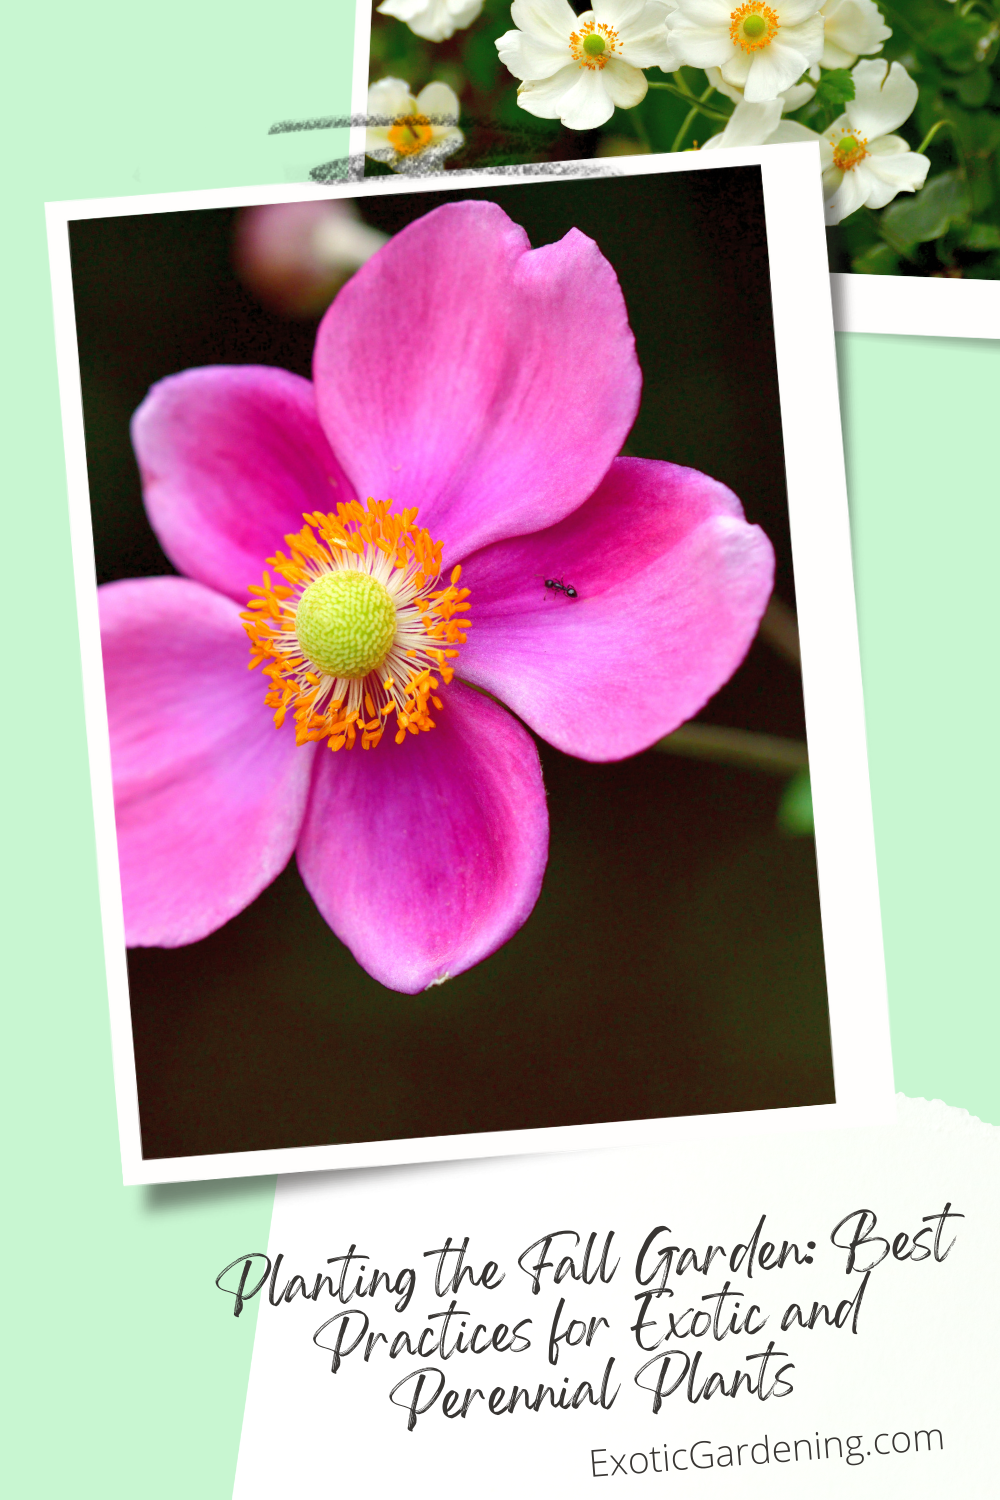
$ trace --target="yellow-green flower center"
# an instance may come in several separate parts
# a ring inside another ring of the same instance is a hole
[[[857,165],[869,155],[867,148],[867,139],[848,132],[836,140],[831,141],[833,148],[833,165],[840,170],[845,172],[853,170]]]
[[[755,53],[769,46],[780,29],[781,22],[777,12],[762,0],[746,0],[730,13],[730,39],[733,45],[746,53]]]
[[[396,632],[396,608],[386,586],[368,573],[350,568],[323,574],[305,589],[296,608],[294,631],[302,652],[317,668],[333,677],[360,679],[381,666],[389,652]]]
[[[586,34],[583,40],[583,49],[586,54],[590,56],[598,56],[604,53],[606,49],[606,43],[603,37],[599,34],[595,32]]]

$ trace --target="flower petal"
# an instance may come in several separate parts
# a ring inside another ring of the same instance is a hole
[[[604,69],[600,73],[601,82],[613,104],[620,108],[633,108],[645,97],[648,87],[645,75],[639,68],[620,58],[614,57],[609,59]]]
[[[282,870],[292,853],[306,804],[314,746],[296,747],[291,726],[277,730],[263,701],[265,682],[247,670],[248,645],[236,604],[190,580],[166,577],[113,582],[98,591],[126,935],[128,945],[175,947],[199,940],[243,910]]]
[[[777,8],[782,30],[786,30],[791,27],[800,25],[815,16],[821,8],[823,0],[778,0]]]
[[[538,80],[551,77],[560,70],[570,66],[570,55],[567,41],[562,39],[541,39],[518,30],[511,30],[499,37],[496,42],[499,58],[513,76],[520,80]]]
[[[625,304],[615,273],[593,242],[573,228],[560,242],[532,251],[525,233],[494,203],[465,201],[440,207],[415,220],[364,266],[338,295],[319,328],[315,358],[317,400],[322,423],[360,494],[420,508],[420,523],[443,541],[448,563],[491,540],[550,524],[579,506],[603,476],[630,428],[637,409],[641,379]]]
[[[619,37],[619,57],[636,68],[658,66],[664,71],[675,71],[679,64],[666,24],[669,8],[659,0],[596,0],[594,13],[598,20],[614,27]]]
[[[748,650],[773,587],[773,550],[762,530],[746,522],[738,499],[724,486],[697,471],[662,462],[620,458],[594,496],[571,517],[544,532],[490,546],[466,561],[461,582],[471,590],[474,624],[457,666],[464,677],[504,700],[530,727],[561,750],[592,761],[615,760],[641,751],[688,719],[728,680]],[[576,600],[547,592],[543,581],[556,575],[579,590]]]
[[[432,82],[424,87],[416,99],[417,112],[427,117],[434,126],[453,126],[457,124],[460,112],[460,104],[457,96],[451,87],[441,82]]]
[[[403,80],[388,75],[369,87],[367,99],[367,117],[392,122],[401,117],[410,115],[416,112],[416,102],[411,93],[409,84]],[[379,128],[389,128],[381,124]]]
[[[410,736],[399,746],[387,735],[374,751],[321,752],[297,857],[302,877],[325,920],[368,972],[387,988],[415,994],[482,961],[508,940],[530,916],[541,887],[548,852],[548,819],[538,754],[529,735],[509,714],[486,698],[453,681],[432,731]]]
[[[742,78],[748,70],[747,55],[734,47],[727,31],[720,31],[696,24],[680,23],[671,28],[670,39],[677,55],[683,63],[699,68],[721,67],[728,81],[737,81],[729,77],[731,66],[743,59]]]
[[[587,70],[573,62],[551,77],[529,83],[518,90],[517,100],[520,107],[540,118],[560,119],[568,128],[582,130],[597,128],[612,116],[614,104],[602,80],[605,70]]]
[[[866,191],[868,184],[865,174],[858,168],[841,173],[841,180],[825,204],[825,220],[828,225],[838,224],[866,202]],[[833,168],[828,173],[824,173],[824,185],[828,192],[827,182],[834,183]]]
[[[561,43],[564,49],[568,46],[568,38],[577,25],[578,17],[567,0],[512,0],[511,17],[516,27],[537,41],[552,45]]]
[[[930,159],[922,154],[911,152],[901,138],[890,136],[881,138],[875,144],[877,148],[889,145],[889,149],[873,151],[855,170],[865,173],[865,203],[874,210],[882,209],[902,191],[915,192],[924,185],[930,166]],[[898,142],[902,150],[888,144]]]
[[[759,102],[774,98],[796,83],[811,62],[818,58],[822,41],[822,17],[816,16],[814,20],[792,28],[782,29],[769,47],[753,54],[745,86],[745,96],[748,102]]]
[[[899,62],[893,62],[890,67],[884,59],[874,59],[857,64],[852,71],[856,91],[855,98],[846,105],[846,113],[854,129],[871,142],[876,138],[894,132],[912,113],[918,98],[918,86]]]
[[[132,418],[132,439],[142,477],[147,514],[166,554],[181,572],[245,604],[248,584],[259,582],[266,559],[292,530],[301,530],[303,512],[330,508],[354,495],[319,426],[311,383],[281,369],[256,366],[194,368],[156,384]]]
[[[776,128],[781,117],[782,101],[778,98],[760,103],[740,102],[736,107],[723,132],[707,141],[702,149],[715,149],[759,145],[768,141]]]

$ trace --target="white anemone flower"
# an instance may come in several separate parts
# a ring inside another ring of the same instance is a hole
[[[464,142],[464,135],[457,126],[460,102],[451,87],[439,82],[430,83],[414,99],[407,82],[388,76],[369,87],[367,106],[369,123],[366,132],[365,154],[401,173],[423,173],[442,168],[446,158],[460,148]]]
[[[892,34],[874,0],[826,0],[821,11],[824,21],[824,48],[821,60],[822,66],[829,69],[852,67],[860,55],[869,55],[881,51],[884,43]]]
[[[566,0],[514,0],[510,13],[516,27],[496,40],[499,58],[519,81],[518,104],[538,118],[559,119],[570,129],[587,130],[603,125],[617,107],[630,108],[640,103],[648,89],[643,69],[654,66],[673,72],[679,64],[668,37],[666,22],[673,0],[595,0],[594,10],[577,15]]]
[[[819,141],[827,224],[836,224],[863,205],[876,209],[884,207],[902,191],[915,191],[923,186],[930,164],[928,157],[911,151],[905,140],[891,132],[908,118],[917,101],[918,89],[901,64],[874,60],[858,63],[852,72],[857,93],[844,115],[821,137],[800,123],[781,119],[780,101],[738,104],[722,133],[711,138],[702,149],[812,141]]]
[[[911,114],[918,100],[918,87],[900,63],[877,59],[859,63],[852,69],[856,97],[846,105],[845,112],[825,133],[820,142],[827,224],[836,224],[863,205],[873,209],[882,209],[902,191],[915,192],[924,185],[931,162],[926,156],[912,151],[904,139],[893,133]]]
[[[484,0],[385,0],[378,8],[379,13],[401,20],[417,35],[432,42],[441,42],[449,39],[456,31],[467,27],[479,17]]]
[[[819,62],[823,51],[824,29],[819,0],[739,0],[679,0],[670,23],[670,37],[682,63],[701,68],[719,68],[726,83],[743,90],[746,102],[756,103],[775,98],[796,83],[812,64]]]

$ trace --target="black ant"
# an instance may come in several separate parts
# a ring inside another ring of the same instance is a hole
[[[546,589],[551,590],[555,593],[564,593],[568,599],[577,599],[579,596],[577,590],[571,585],[566,584],[562,578],[545,578],[544,583]]]

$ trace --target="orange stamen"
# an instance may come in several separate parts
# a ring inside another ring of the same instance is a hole
[[[443,647],[466,642],[470,591],[457,588],[461,567],[453,568],[448,586],[438,587],[443,543],[416,525],[416,508],[393,515],[390,502],[368,499],[367,508],[355,499],[338,505],[335,513],[305,513],[303,530],[285,537],[291,556],[279,552],[267,562],[285,582],[274,581],[265,571],[261,585],[250,585],[248,608],[241,616],[251,645],[249,668],[261,666],[270,683],[264,701],[273,711],[277,728],[292,711],[298,744],[326,740],[331,751],[353,747],[359,736],[364,749],[377,747],[390,716],[396,714],[396,744],[407,736],[436,727],[427,708],[440,709],[439,680],[450,684],[455,672],[444,659],[457,657],[459,651]],[[362,678],[332,678],[306,656],[295,633],[297,604],[305,590],[325,574],[346,568],[368,572],[382,582],[396,606],[396,633],[384,661]]]

